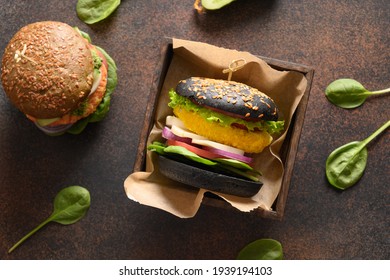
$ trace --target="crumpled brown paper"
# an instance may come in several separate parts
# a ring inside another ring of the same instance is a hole
[[[256,88],[270,96],[278,106],[280,111],[280,118],[284,119],[286,131],[290,124],[292,116],[304,93],[307,85],[307,80],[303,74],[293,71],[280,71],[273,69],[265,62],[259,58],[247,52],[227,49],[203,43],[177,39],[173,39],[173,48],[174,54],[161,91],[158,98],[153,127],[146,144],[156,141],[162,141],[161,132],[167,115],[172,115],[172,110],[167,105],[169,101],[168,90],[175,87],[179,80],[194,76],[227,79],[227,74],[221,73],[233,60],[245,59],[247,63],[244,68],[233,73],[232,80],[241,82]],[[124,183],[125,192],[129,198],[142,204],[161,209],[183,218],[193,217],[199,209],[206,190],[187,186],[164,177],[158,170],[157,161],[153,161],[156,155],[148,151],[146,161],[146,172],[133,172],[128,176]],[[247,212],[260,207],[266,210],[271,210],[272,205],[277,197],[281,187],[284,169],[279,153],[287,132],[275,138],[273,143],[259,154],[255,156],[255,169],[260,170],[263,174],[262,178],[263,186],[257,194],[250,198],[245,198],[222,194],[214,193],[239,210]]]

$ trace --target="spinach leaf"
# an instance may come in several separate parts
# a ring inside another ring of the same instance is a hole
[[[354,185],[363,175],[366,165],[368,153],[366,147],[368,143],[390,126],[390,120],[389,120],[371,135],[363,141],[356,141],[348,143],[334,150],[328,157],[326,161],[326,176],[330,184],[336,188],[342,190],[344,190]]]
[[[85,216],[86,213],[90,206],[90,195],[87,189],[80,186],[71,186],[61,190],[56,196],[54,200],[54,208],[52,214],[43,222],[25,236],[7,251],[10,253],[15,249],[28,238],[48,223],[51,222],[56,222],[65,225],[67,225],[75,223]]]
[[[364,86],[355,80],[351,79],[338,79],[329,84],[325,91],[325,94],[329,101],[338,106],[342,108],[348,109],[355,108],[363,104],[368,96],[373,95],[382,94],[390,92],[390,88],[371,92],[364,88]]]
[[[196,0],[194,4],[195,9],[196,9],[200,12],[204,10],[202,9],[211,10],[216,10],[221,8],[229,4],[235,0]],[[201,7],[199,3],[199,1],[201,3]]]
[[[260,239],[246,245],[239,253],[237,259],[240,260],[283,260],[283,249],[281,243],[273,239]]]
[[[147,147],[148,150],[156,152],[161,155],[165,155],[166,153],[165,154],[164,150],[166,147],[165,145],[159,142],[156,141],[154,142]]]
[[[106,18],[114,12],[121,2],[120,0],[78,0],[76,7],[76,11],[79,18],[83,21],[88,24],[92,24],[100,21]]]

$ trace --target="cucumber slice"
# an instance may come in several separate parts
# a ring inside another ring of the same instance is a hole
[[[61,118],[56,117],[58,118],[44,119],[37,119],[36,122],[41,126],[46,126],[60,119]]]
[[[203,7],[208,10],[214,10],[219,9],[228,4],[229,4],[235,0],[202,0],[201,2]]]

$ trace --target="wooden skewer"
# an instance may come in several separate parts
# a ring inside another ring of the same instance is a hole
[[[243,68],[246,64],[246,60],[242,58],[240,59],[234,60],[229,64],[229,68],[222,71],[224,74],[229,73],[228,76],[228,81],[230,81],[232,77],[232,73],[238,70]]]

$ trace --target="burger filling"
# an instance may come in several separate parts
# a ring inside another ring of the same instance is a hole
[[[166,121],[166,125],[162,132],[162,137],[166,139],[166,143],[154,142],[148,146],[148,149],[162,155],[184,163],[188,163],[203,169],[216,171],[216,172],[247,179],[252,181],[259,182],[261,174],[253,168],[253,158],[247,155],[241,150],[213,141],[187,130],[184,123],[179,119],[173,116],[167,116]]]
[[[273,140],[271,134],[279,134],[284,128],[284,121],[264,121],[252,122],[229,116],[223,114],[195,104],[187,98],[179,95],[173,89],[169,93],[171,101],[168,105],[172,108],[175,115],[182,120],[186,128],[195,132],[212,140],[241,149],[248,153],[258,153],[262,151],[264,147],[268,146]]]

